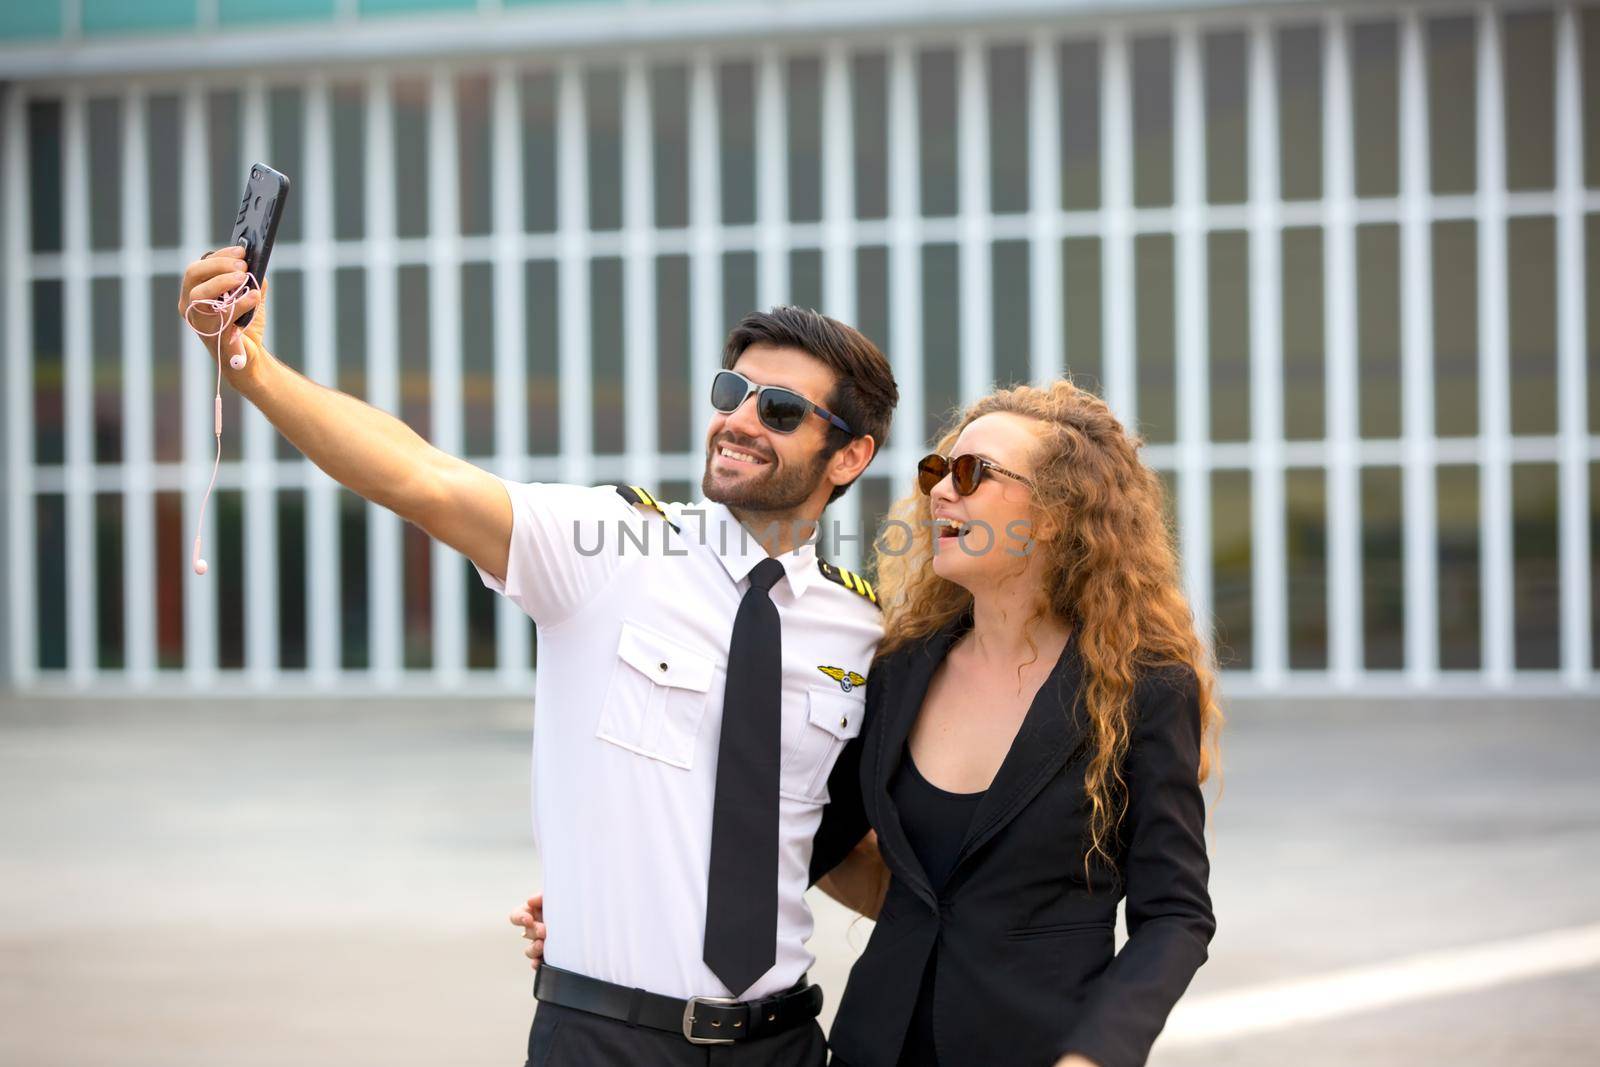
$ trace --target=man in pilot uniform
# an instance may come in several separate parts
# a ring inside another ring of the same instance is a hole
[[[537,623],[538,662],[532,782],[535,834],[543,859],[545,919],[553,930],[534,989],[540,1003],[529,1037],[528,1066],[575,1064],[824,1064],[820,990],[806,983],[812,918],[804,900],[812,848],[834,761],[863,725],[864,679],[882,629],[874,590],[864,579],[820,560],[811,541],[824,506],[859,477],[887,432],[897,392],[887,361],[865,336],[813,311],[781,308],[748,316],[730,335],[714,385],[701,502],[659,503],[646,488],[493,482],[481,487],[509,496],[510,520],[498,554],[471,555],[485,584],[518,604]]]
[[[714,383],[702,501],[695,506],[658,505],[645,489],[510,483],[433,446],[392,415],[308,379],[265,349],[266,290],[197,325],[186,309],[236,287],[236,245],[188,264],[180,286],[179,315],[212,348],[248,358],[219,362],[219,372],[298,449],[338,482],[470,557],[486,584],[517,602],[538,624],[534,783],[535,831],[544,856],[547,915],[560,932],[548,942],[536,992],[542,1003],[529,1037],[534,1064],[655,1064],[696,1063],[822,1064],[818,992],[803,984],[812,922],[802,897],[831,765],[862,724],[864,677],[881,631],[874,593],[860,578],[821,562],[807,540],[825,507],[862,473],[887,433],[898,391],[883,353],[857,331],[816,313],[788,306],[748,316],[730,333]],[[246,329],[232,322],[248,308],[256,311]]]

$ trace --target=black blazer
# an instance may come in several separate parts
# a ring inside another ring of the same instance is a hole
[[[1171,1009],[1205,960],[1215,924],[1207,887],[1209,867],[1203,839],[1204,803],[1198,784],[1200,721],[1196,676],[1181,665],[1144,673],[1136,682],[1130,746],[1123,769],[1130,798],[1114,854],[1118,871],[1092,864],[1092,883],[1084,879],[1089,805],[1083,782],[1089,756],[1086,714],[1078,704],[1081,670],[1075,634],[1038,694],[995,778],[979,806],[944,892],[934,893],[908,842],[889,794],[889,783],[936,667],[971,621],[970,613],[927,639],[880,658],[868,681],[867,722],[830,777],[830,803],[817,837],[812,881],[834,867],[872,826],[891,875],[886,901],[863,955],[853,968],[829,1039],[836,1063],[844,1067],[896,1067],[929,955],[937,953],[935,1040],[943,1066],[1048,1067],[1067,1052],[1079,1052],[1103,1067],[1143,1065]],[[1116,905],[1125,896],[1129,940],[1113,954]]]

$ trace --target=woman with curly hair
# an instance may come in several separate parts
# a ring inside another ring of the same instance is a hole
[[[1214,697],[1214,674],[1183,593],[1160,481],[1103,400],[1067,381],[997,391],[967,408],[918,468],[919,489],[896,504],[879,543],[878,582],[886,632],[868,681],[868,718],[859,747],[847,751],[829,782],[832,802],[816,844],[813,877],[829,871],[822,888],[878,922],[849,980],[828,1042],[839,1067],[1011,1065],[1124,1067],[1144,1062],[1170,1011],[1204,961],[1215,924],[1209,897],[1202,794],[1222,717]],[[1125,897],[1128,940],[1112,952],[1117,904]]]

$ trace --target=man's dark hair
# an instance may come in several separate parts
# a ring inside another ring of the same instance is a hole
[[[817,401],[848,424],[856,436],[871,435],[875,442],[875,455],[884,449],[899,392],[888,360],[872,341],[850,326],[810,309],[781,304],[768,312],[753,312],[745,316],[729,334],[724,347],[723,368],[730,369],[747,348],[758,344],[799,349],[827,365],[836,375],[836,384],[828,397]],[[824,460],[847,445],[852,438],[837,427],[829,427]],[[834,488],[828,502],[838,499],[853,482]]]

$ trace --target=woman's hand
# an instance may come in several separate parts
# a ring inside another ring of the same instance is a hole
[[[536,970],[542,961],[546,929],[543,919],[543,894],[539,893],[529,897],[525,905],[510,915],[510,923],[523,928],[522,937],[531,943],[523,952],[532,962],[531,969]]]

